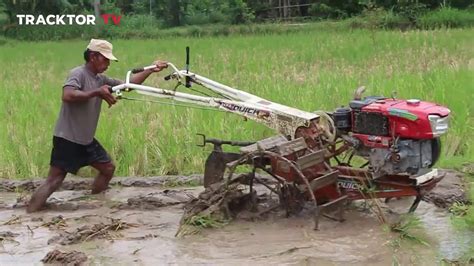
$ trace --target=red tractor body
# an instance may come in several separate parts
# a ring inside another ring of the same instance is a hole
[[[450,109],[437,104],[418,100],[405,100],[371,96],[360,100],[354,100],[350,102],[350,108],[338,108],[333,114],[334,121],[339,135],[354,147],[356,154],[365,158],[369,161],[375,176],[380,176],[387,174],[409,173],[415,175],[424,173],[433,166],[439,157],[441,150],[439,136],[447,132]]]
[[[401,138],[420,139],[433,139],[439,135],[433,133],[433,129],[431,125],[429,115],[438,116],[442,118],[448,116],[450,112],[448,108],[429,102],[415,100],[381,99],[361,108],[360,112],[379,113],[388,118],[388,136],[397,136]]]

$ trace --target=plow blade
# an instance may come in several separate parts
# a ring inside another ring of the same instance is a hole
[[[233,161],[237,160],[242,156],[238,153],[234,153],[218,151],[212,151],[206,160],[205,164],[204,179],[204,187],[206,188],[213,184],[223,180],[224,173],[226,168],[226,164]]]

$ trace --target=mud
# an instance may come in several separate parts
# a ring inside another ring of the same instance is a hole
[[[9,231],[3,231],[5,232],[0,232],[0,239],[1,241],[6,240],[12,239],[17,236],[20,235]]]
[[[110,182],[110,186],[135,187],[155,187],[159,186],[164,187],[168,187],[192,185],[194,186],[198,185],[202,185],[203,179],[202,175],[192,175],[190,176],[167,176],[145,177],[116,177]],[[32,192],[41,185],[44,179],[20,180],[0,179],[0,192]],[[68,176],[57,191],[68,190],[73,190],[78,191],[90,189],[92,179],[72,176]]]
[[[181,184],[195,184],[200,182],[199,176],[186,179],[153,177],[149,182],[142,178],[118,178],[106,193],[92,196],[83,182],[91,179],[80,179],[68,190],[56,191],[49,200],[47,210],[32,214],[26,214],[25,209],[18,204],[19,193],[28,196],[25,191],[19,192],[19,187],[28,187],[25,182],[11,182],[10,192],[0,192],[0,240],[0,265],[19,264],[38,264],[42,259],[49,263],[78,265],[85,264],[131,264],[154,265],[158,262],[162,264],[300,264],[341,265],[351,264],[366,265],[389,265],[393,263],[434,265],[444,258],[451,260],[459,259],[474,243],[472,232],[458,232],[452,228],[448,211],[423,201],[415,213],[422,222],[421,234],[430,246],[416,245],[408,241],[399,248],[393,248],[390,243],[399,236],[386,231],[369,210],[353,205],[347,208],[345,215],[346,221],[342,223],[323,218],[320,221],[319,231],[314,231],[311,216],[304,211],[298,215],[287,218],[273,214],[258,221],[236,220],[221,228],[203,230],[198,234],[175,238],[183,212],[184,202],[197,197],[204,189],[200,187],[174,187]],[[413,200],[392,200],[386,208],[386,215],[395,220],[405,213]],[[77,181],[70,178],[71,184]],[[68,261],[69,257],[78,259]]]
[[[84,265],[87,260],[87,256],[82,252],[73,251],[69,252],[62,252],[58,250],[54,250],[49,252],[48,253],[41,261],[46,264],[58,264],[72,266],[77,266]]]
[[[175,190],[166,190],[156,193],[150,193],[146,195],[141,195],[127,199],[127,204],[124,203],[113,206],[114,208],[123,209],[153,210],[161,208],[161,207],[175,205],[185,203],[192,198],[188,195],[183,195],[179,191]]]
[[[466,180],[465,182],[464,179],[463,173],[451,170],[444,170],[440,172],[447,175],[437,185],[430,193],[424,196],[423,200],[431,202],[437,206],[443,208],[449,208],[452,204],[456,202],[465,203],[470,203],[466,192],[467,188]]]
[[[117,236],[120,236],[120,234],[114,234],[117,232],[125,229],[135,225],[124,222],[119,219],[110,218],[110,222],[106,223],[102,223],[102,222],[90,225],[85,225],[78,228],[71,232],[66,231],[62,231],[59,235],[52,238],[48,240],[47,244],[58,243],[62,245],[69,245],[89,241],[96,239],[113,239]]]

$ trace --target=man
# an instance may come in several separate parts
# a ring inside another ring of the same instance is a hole
[[[102,74],[110,64],[110,60],[119,61],[112,53],[113,45],[104,40],[92,39],[84,53],[85,65],[74,68],[70,73],[63,87],[62,104],[54,132],[49,174],[46,180],[33,194],[27,208],[27,212],[33,212],[41,209],[49,196],[59,188],[68,172],[75,174],[81,167],[89,165],[98,170],[98,174],[93,181],[91,194],[95,194],[106,190],[115,170],[115,167],[106,151],[94,137],[100,113],[102,100],[106,101],[110,107],[116,103],[114,96],[110,93],[111,86],[120,85],[122,81],[110,78]],[[152,72],[158,72],[167,67],[167,63],[163,61],[155,61],[156,68],[135,74],[131,78],[131,82],[141,84]]]

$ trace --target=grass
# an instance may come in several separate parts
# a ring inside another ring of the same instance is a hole
[[[165,180],[163,184],[163,187],[171,188],[180,187],[196,187],[202,185],[202,182],[198,179],[191,179],[183,180],[177,177],[170,177],[170,178]]]
[[[156,58],[165,59],[184,67],[184,46],[191,46],[191,70],[207,77],[277,102],[305,110],[331,110],[350,101],[356,87],[364,84],[369,90],[368,94],[389,95],[396,90],[400,98],[418,98],[446,105],[452,110],[451,130],[443,139],[444,147],[440,165],[450,166],[448,162],[454,161],[459,164],[474,161],[473,134],[474,125],[473,60],[474,29],[399,32],[358,30],[331,32],[327,31],[240,37],[173,38],[158,40],[114,40],[115,53],[121,61],[112,64],[107,75],[123,79],[127,69],[148,64]],[[88,40],[32,43],[10,40],[0,47],[0,109],[4,113],[0,118],[0,177],[13,178],[26,178],[47,175],[53,129],[59,111],[61,88],[69,69],[82,63],[82,53]],[[273,131],[252,121],[245,122],[241,117],[227,113],[139,102],[123,101],[109,109],[104,106],[96,136],[117,162],[117,176],[140,176],[202,172],[205,159],[211,147],[204,149],[197,147],[195,133],[203,133],[210,137],[238,140],[256,140],[273,135]],[[146,84],[171,87],[162,80],[164,73],[150,78]],[[82,175],[91,175],[88,170]]]
[[[472,203],[471,204],[467,204],[456,202],[449,209],[453,216],[452,219],[457,228],[462,229],[460,230],[466,229],[474,232],[474,208],[472,202],[474,202],[474,177],[470,176],[470,186],[468,189],[468,197]],[[474,258],[474,251],[473,253],[472,252]]]
[[[461,202],[455,202],[451,207],[450,205],[449,211],[455,216],[465,216],[468,212],[468,207],[470,207],[466,204]]]
[[[421,237],[416,231],[422,228],[421,222],[416,216],[410,215],[406,215],[401,217],[399,222],[390,225],[390,231],[397,234],[389,243],[389,244],[396,249],[400,248],[404,241],[409,241],[413,243],[429,246],[428,242]]]
[[[384,229],[391,234],[387,245],[392,248],[394,253],[392,257],[392,265],[403,265],[407,263],[411,265],[419,265],[423,260],[423,256],[416,251],[416,246],[421,246],[430,247],[426,234],[424,232],[422,223],[418,217],[411,214],[407,214],[400,216],[398,222],[384,225]],[[401,262],[407,260],[408,258],[408,262]]]
[[[203,229],[210,228],[219,228],[225,226],[229,221],[221,220],[217,219],[211,215],[197,215],[190,218],[190,219],[181,224],[176,233],[175,236],[182,237],[187,235],[191,235],[200,233]]]
[[[436,10],[425,14],[417,19],[417,23],[420,28],[428,29],[432,28],[453,27],[466,27],[474,25],[474,10],[460,10],[453,8],[447,7],[443,7]]]

